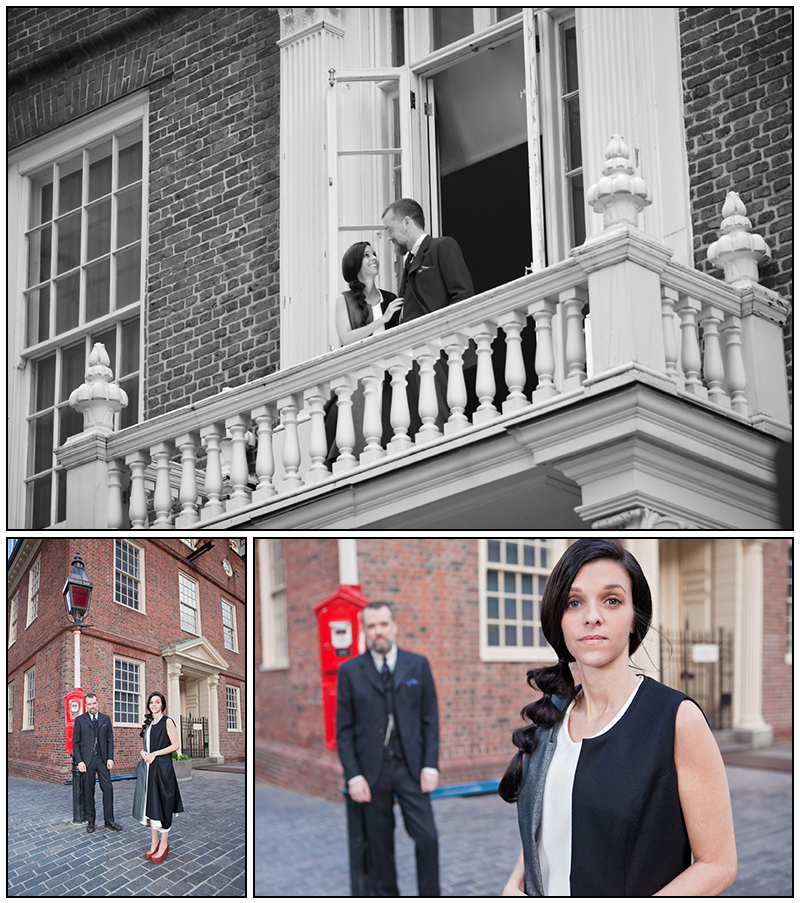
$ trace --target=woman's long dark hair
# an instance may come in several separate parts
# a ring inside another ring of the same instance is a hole
[[[155,691],[148,696],[146,707],[146,711],[142,728],[140,732],[140,736],[143,737],[148,726],[152,723],[153,717],[149,707],[153,697],[160,697],[162,704],[162,714],[165,714],[166,710],[166,700],[163,694],[157,691]]]
[[[569,547],[554,567],[546,584],[541,605],[541,625],[545,638],[558,655],[559,662],[553,666],[533,669],[527,672],[527,682],[533,688],[538,688],[543,694],[541,698],[522,708],[520,715],[532,723],[513,731],[512,741],[518,749],[498,787],[498,794],[509,803],[516,801],[522,778],[523,755],[535,751],[537,743],[536,730],[540,727],[552,727],[559,723],[567,706],[575,697],[577,693],[569,663],[574,660],[567,647],[561,626],[562,618],[568,602],[571,588],[578,572],[585,564],[600,560],[610,560],[620,563],[628,573],[631,583],[634,612],[634,628],[629,641],[629,654],[633,654],[640,646],[649,628],[652,616],[652,599],[649,586],[638,562],[619,540],[587,538],[578,540]],[[552,700],[553,695],[563,700],[563,708],[559,708]]]
[[[366,301],[365,286],[358,277],[363,264],[364,253],[367,247],[371,247],[371,243],[364,241],[359,241],[350,246],[344,254],[342,260],[342,274],[349,287],[360,310],[366,318],[369,312],[369,306]]]

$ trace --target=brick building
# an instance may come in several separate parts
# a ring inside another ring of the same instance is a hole
[[[524,677],[533,664],[555,662],[554,654],[540,635],[537,618],[543,583],[568,539],[490,540],[471,538],[312,538],[260,539],[256,541],[255,670],[255,771],[257,779],[335,800],[341,798],[342,773],[337,754],[325,746],[318,629],[313,607],[332,595],[340,584],[358,584],[368,601],[388,601],[397,609],[398,645],[429,657],[437,688],[440,716],[440,767],[443,783],[500,778],[511,756],[511,731],[521,723],[518,710],[532,698]],[[643,671],[690,694],[702,704],[721,744],[789,742],[792,735],[791,540],[633,538],[624,540],[643,566],[654,594],[654,627],[634,661]]]
[[[689,8],[46,8],[8,10],[9,288],[9,521],[13,528],[179,527],[370,528],[581,529],[585,526],[768,529],[781,524],[777,458],[788,439],[792,220],[790,177],[792,11],[789,7]],[[397,286],[390,248],[380,233],[379,212],[400,193],[421,200],[432,235],[452,234],[461,242],[477,288],[475,298],[352,346],[338,349],[331,318],[343,248],[361,238],[372,240],[383,263],[383,286]],[[451,384],[447,424],[433,420],[428,402],[434,361],[446,354]],[[405,380],[413,360],[422,373],[422,431],[407,435]],[[333,473],[325,465],[324,404],[334,393],[344,425]],[[392,376],[391,440],[376,435],[378,387],[386,371]],[[463,356],[469,348],[480,352],[478,397],[462,399]],[[639,213],[617,209],[629,200],[602,187],[631,179]],[[348,437],[352,410],[367,445],[362,452]],[[353,392],[366,395],[364,422],[352,404]]]
[[[8,774],[60,783],[71,775],[71,757],[65,750],[65,696],[75,687],[97,693],[101,711],[108,712],[115,727],[115,774],[133,774],[142,742],[139,735],[148,695],[158,689],[167,698],[167,710],[180,728],[182,751],[194,758],[215,761],[245,760],[246,684],[246,564],[235,543],[218,537],[203,543],[177,539],[85,538],[17,539],[9,549],[7,597],[8,655]],[[75,554],[80,554],[94,587],[87,622],[76,642],[62,596]]]

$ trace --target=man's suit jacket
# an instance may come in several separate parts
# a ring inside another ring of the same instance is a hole
[[[73,734],[73,760],[75,765],[83,762],[88,765],[91,760],[94,737],[94,732],[90,715],[86,713],[76,717]],[[98,713],[98,749],[103,763],[114,759],[114,749],[113,730],[110,717],[104,713]]]
[[[337,684],[337,740],[338,752],[343,765],[346,781],[360,773],[371,786],[377,781],[383,759],[383,747],[388,716],[381,678],[368,651],[344,663],[339,670]],[[411,775],[418,781],[423,767],[438,768],[438,711],[435,687],[429,663],[423,656],[399,649],[393,678],[395,715],[405,759]]]
[[[402,322],[406,322],[470,297],[474,294],[473,283],[458,243],[451,237],[433,238],[426,236],[412,261],[405,286],[401,286],[403,298]]]

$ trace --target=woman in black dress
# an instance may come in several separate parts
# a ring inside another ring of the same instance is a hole
[[[159,692],[150,693],[147,703],[147,714],[140,734],[143,738],[142,760],[146,767],[144,774],[144,792],[137,786],[137,795],[143,796],[144,805],[138,816],[142,824],[151,826],[151,848],[144,856],[155,864],[166,860],[169,849],[168,836],[174,814],[184,811],[171,756],[180,747],[177,729],[173,720],[165,714],[166,698]]]
[[[700,707],[683,694],[633,670],[628,658],[642,643],[653,615],[649,585],[635,557],[616,539],[585,538],[569,546],[547,580],[541,605],[541,627],[559,659],[557,664],[528,671],[528,682],[543,694],[521,712],[532,723],[513,732],[518,751],[499,786],[500,796],[517,804],[523,850],[502,894],[544,896],[681,896],[718,895],[731,885],[736,875],[736,854],[729,793],[722,757]]]

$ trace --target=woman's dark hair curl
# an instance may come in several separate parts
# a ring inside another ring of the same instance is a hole
[[[541,625],[545,638],[557,653],[559,660],[554,666],[533,669],[527,672],[527,682],[533,688],[538,688],[544,696],[521,709],[521,716],[531,723],[515,730],[511,740],[518,749],[498,787],[498,794],[508,802],[516,802],[522,779],[523,756],[536,750],[537,740],[536,732],[539,727],[552,727],[559,723],[567,706],[575,697],[577,693],[569,663],[574,660],[567,647],[561,626],[562,618],[568,602],[570,591],[579,570],[588,563],[600,560],[610,560],[620,563],[628,573],[631,583],[634,612],[634,628],[629,641],[629,654],[633,654],[640,646],[649,628],[652,617],[652,598],[649,586],[638,562],[618,539],[585,538],[572,543],[554,567],[547,581],[541,602]],[[552,701],[554,695],[562,701],[561,708]]]
[[[153,697],[159,697],[162,704],[162,713],[166,713],[166,700],[163,694],[157,691],[155,691],[148,696],[144,721],[140,732],[140,736],[143,737],[146,730],[153,720],[153,716],[149,706]]]
[[[361,241],[353,244],[345,252],[342,259],[342,274],[350,289],[359,308],[366,316],[369,310],[369,306],[366,301],[365,286],[358,278],[363,262],[364,254],[367,247],[371,247],[370,242]]]

